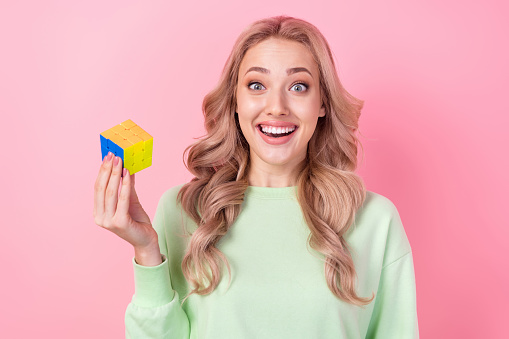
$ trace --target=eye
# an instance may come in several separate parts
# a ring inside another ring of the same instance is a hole
[[[297,83],[293,85],[292,84],[292,88],[296,88],[296,90],[294,91],[301,92],[308,89],[308,85],[305,83]]]
[[[258,82],[252,82],[250,83],[249,83],[248,87],[251,89],[256,90],[260,90],[261,88],[259,87],[263,87],[264,89],[263,85],[262,85]],[[252,85],[256,85],[255,88],[251,87]]]

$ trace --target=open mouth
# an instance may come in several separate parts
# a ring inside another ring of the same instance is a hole
[[[257,127],[260,131],[263,134],[273,138],[278,138],[290,135],[291,134],[297,130],[297,126],[287,127],[276,127],[272,126],[258,125]]]

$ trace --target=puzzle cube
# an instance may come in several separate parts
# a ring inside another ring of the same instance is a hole
[[[101,133],[100,136],[102,159],[110,152],[122,159],[123,167],[127,168],[130,174],[133,174],[152,165],[153,137],[129,119],[118,125]]]

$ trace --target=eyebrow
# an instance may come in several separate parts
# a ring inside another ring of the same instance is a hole
[[[297,67],[293,68],[286,69],[287,75],[291,75],[295,73],[302,72],[306,72],[310,74],[312,76],[311,72],[306,68],[304,67]],[[244,74],[246,74],[251,71],[255,71],[260,72],[266,74],[270,74],[270,70],[266,69],[267,68],[259,67],[255,66],[248,69],[248,71]]]

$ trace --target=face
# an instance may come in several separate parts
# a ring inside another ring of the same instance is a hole
[[[312,55],[305,46],[297,42],[271,38],[260,43],[250,48],[245,55],[240,66],[237,87],[237,113],[241,129],[250,147],[250,155],[252,164],[269,166],[288,166],[293,169],[305,159],[307,150],[307,145],[315,130],[318,118],[325,116],[325,109],[322,105],[320,94],[318,66],[314,60]]]

